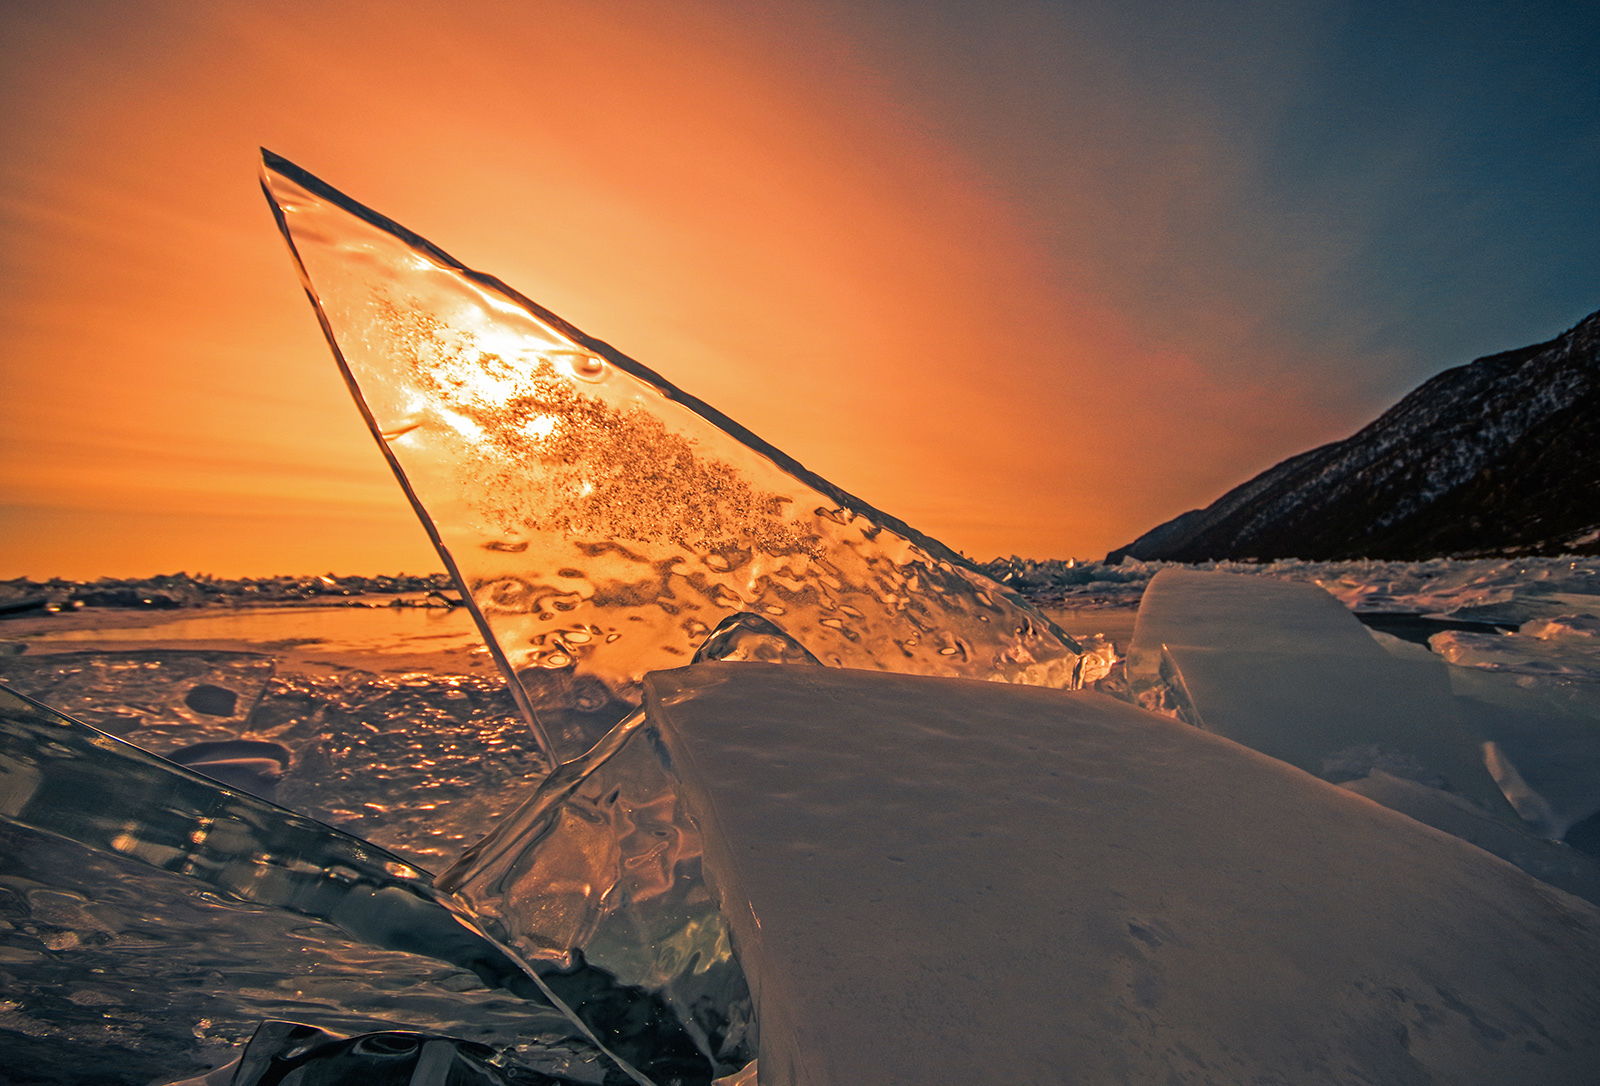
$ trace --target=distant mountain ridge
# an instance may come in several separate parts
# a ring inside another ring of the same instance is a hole
[[[1551,341],[1486,357],[1435,375],[1354,436],[1293,456],[1230,491],[1208,507],[1183,513],[1106,556],[1183,561],[1297,558],[1324,560],[1367,558],[1414,560],[1441,556],[1476,557],[1528,554],[1600,553],[1600,311]]]

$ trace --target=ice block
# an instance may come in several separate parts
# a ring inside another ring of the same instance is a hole
[[[1600,811],[1600,686],[1557,675],[1538,676],[1500,673],[1479,668],[1451,666],[1449,676],[1463,714],[1497,748],[1494,768],[1502,773],[1510,766],[1523,790],[1512,794],[1520,813],[1540,834],[1560,840],[1572,826]]]
[[[1341,787],[1470,843],[1510,863],[1534,877],[1600,906],[1600,864],[1592,857],[1491,816],[1461,796],[1377,770],[1361,778],[1341,783]]]
[[[756,1001],[762,1086],[927,1086],[979,1082],[1324,1083],[1589,1084],[1600,1057],[1600,911],[1466,844],[1229,741],[1102,696],[936,678],[746,663],[707,663],[648,677],[645,698],[704,839],[705,855]]]
[[[1338,780],[1363,776],[1363,761],[1390,772],[1414,772],[1419,778],[1445,784],[1507,820],[1517,818],[1482,761],[1481,742],[1459,718],[1443,662],[1395,656],[1385,651],[1338,601],[1317,586],[1234,574],[1168,569],[1154,576],[1141,604],[1127,662],[1130,686],[1163,687],[1173,699],[1183,720],[1314,773]]]

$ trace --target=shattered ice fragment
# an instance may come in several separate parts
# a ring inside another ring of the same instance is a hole
[[[1600,906],[1600,863],[1580,852],[1537,837],[1527,831],[1492,817],[1463,797],[1375,769],[1361,778],[1342,783],[1341,787],[1472,844],[1512,864],[1540,880]]]
[[[1582,638],[1591,639],[1600,637],[1600,618],[1593,614],[1567,614],[1548,618],[1538,619],[1523,625],[1519,630],[1519,634],[1544,640]]]
[[[417,1029],[465,1037],[502,1047],[517,1045],[529,1034],[570,1035],[573,1026],[553,1007],[489,991],[475,975],[428,956],[374,947],[327,922],[217,894],[192,879],[0,820],[0,965],[7,977],[0,998],[0,1081],[26,1070],[26,1081],[46,1086],[165,1081],[217,1061],[215,1055],[246,1039],[263,1018],[292,1017],[348,1032]],[[591,1045],[568,1043],[562,1049],[604,1059]]]
[[[1592,642],[1582,638],[1543,638],[1535,636],[1484,634],[1446,630],[1429,638],[1429,644],[1433,651],[1453,665],[1533,676],[1567,677],[1592,683],[1600,682],[1600,655]]]
[[[579,1086],[575,1081],[512,1065],[491,1046],[456,1038],[409,1031],[371,1033],[352,1037],[297,1022],[270,1020],[261,1023],[236,1061],[212,1073],[169,1084],[173,1086],[278,1086],[282,1083],[377,1083],[413,1086]]]
[[[593,1045],[635,1075],[596,1034],[637,1042],[642,999],[600,978],[580,977],[591,997],[587,1016],[577,1013],[530,969],[465,921],[461,906],[436,892],[428,876],[371,844],[222,785],[0,688],[0,829],[47,834],[100,854],[201,883],[230,900],[322,921],[371,946],[449,963],[534,1004],[533,1017],[552,1004],[566,1017],[573,1039]],[[641,1055],[652,1054],[647,1037]]]
[[[739,1069],[752,1055],[754,1025],[748,990],[713,890],[703,874],[701,834],[684,809],[659,738],[642,709],[634,711],[588,753],[561,766],[542,783],[531,798],[439,878],[438,885],[467,903],[491,935],[545,971],[546,981],[559,987],[563,975],[575,966],[603,973],[617,984],[640,991],[668,1007],[703,1058],[721,1075]]]
[[[1482,762],[1481,745],[1460,719],[1441,662],[1388,654],[1338,601],[1317,586],[1230,574],[1167,568],[1153,578],[1141,603],[1127,667],[1131,687],[1171,699],[1184,720],[1312,772],[1348,781],[1355,762],[1424,780],[1436,777],[1509,821],[1517,818]]]
[[[558,767],[523,804],[439,878],[438,885],[468,903],[497,939],[517,949],[524,959],[566,968],[579,961],[664,1000],[718,1073],[734,1072],[751,1057],[754,1040],[749,994],[713,889],[703,875],[701,833],[684,809],[670,763],[655,727],[641,708],[631,713],[587,753]],[[727,617],[703,642],[694,659],[819,667],[818,659],[779,625],[758,615],[742,613]]]
[[[745,661],[786,664],[806,664],[820,666],[820,662],[812,653],[775,623],[758,615],[743,612],[724,619],[697,650],[692,662],[703,662],[708,660]]]
[[[756,1001],[760,1080],[779,1084],[1036,1082],[1295,1081],[1587,1084],[1600,1053],[1600,911],[1474,848],[1243,747],[1102,696],[929,677],[743,663],[704,663],[647,677],[645,709],[657,727],[688,811],[703,831],[704,861]]]
[[[730,613],[746,611],[778,618],[827,665],[1067,687],[1077,682],[1078,646],[1039,612],[945,546],[851,496],[650,370],[286,161],[264,152],[263,185],[351,392],[505,671],[577,671],[635,704],[644,672],[686,664],[704,637]]]
[[[410,871],[398,858],[358,839],[223,785],[49,710],[0,687],[0,818],[199,880],[240,899],[322,917],[363,911],[360,903],[388,890],[429,902],[433,891],[418,878],[393,875],[391,865]]]
[[[1600,812],[1600,686],[1557,675],[1530,675],[1452,665],[1448,675],[1460,709],[1473,728],[1492,745],[1490,767],[1513,805],[1538,834],[1561,840],[1573,826]]]

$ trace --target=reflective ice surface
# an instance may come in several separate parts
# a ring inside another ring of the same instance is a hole
[[[263,1018],[286,1017],[352,1033],[424,1028],[518,1053],[519,1062],[598,1084],[607,1062],[592,1046],[571,1040],[572,1026],[558,1011],[489,988],[471,971],[428,957],[375,947],[326,922],[221,895],[182,876],[12,824],[0,826],[0,1066],[23,1081],[77,1086],[86,1082],[143,1084],[177,1078],[227,1061]]]
[[[140,746],[164,754],[190,744],[237,737],[274,672],[273,658],[265,653],[153,649],[127,652],[85,651],[0,658],[0,681],[98,729],[125,738],[137,734]]]
[[[139,931],[132,948],[184,949],[201,960],[207,977],[226,961],[238,974],[261,976],[273,1016],[300,1009],[308,988],[318,989],[310,1004],[329,998],[333,1016],[369,1022],[376,1016],[366,988],[385,985],[371,970],[394,971],[401,988],[419,967],[411,963],[365,961],[340,980],[338,959],[351,938],[375,948],[437,959],[421,972],[435,978],[467,973],[480,983],[452,982],[447,993],[482,987],[506,988],[532,1002],[521,1009],[526,1030],[581,1042],[588,1036],[546,1003],[547,991],[516,962],[462,921],[424,873],[370,844],[211,781],[0,689],[0,822],[7,834],[6,862],[16,868],[8,885],[24,887],[26,940],[0,952],[0,961],[44,964],[47,987],[52,953],[114,943],[116,956],[131,947],[116,937],[125,919]],[[277,933],[282,945],[215,946],[219,924]],[[96,910],[119,896],[94,884],[109,877],[126,884],[120,897],[141,915],[131,919],[114,908]],[[314,954],[283,935],[304,929],[316,944],[338,944]],[[217,905],[208,912],[185,904],[196,896]],[[425,992],[415,999],[417,1014],[432,1014]],[[39,921],[64,929],[39,936]],[[172,960],[173,976],[184,975],[182,958]],[[244,981],[220,976],[208,988]],[[121,879],[107,871],[138,864]],[[95,995],[88,1005],[102,1006],[109,996]],[[214,1017],[195,1036],[203,1038]]]
[[[716,890],[704,875],[702,834],[684,804],[673,768],[655,723],[641,709],[633,712],[586,754],[563,765],[514,813],[440,877],[439,885],[464,899],[496,938],[516,948],[526,960],[568,963],[576,956],[664,999],[720,1073],[733,1073],[755,1056],[753,1007]],[[818,660],[778,625],[755,614],[742,613],[727,617],[703,642],[694,661],[764,662],[816,667]]]
[[[127,736],[169,753],[200,742],[239,739],[279,744],[291,754],[276,800],[376,843],[413,865],[440,871],[521,802],[547,770],[506,693],[491,676],[467,673],[479,657],[450,651],[428,656],[419,650],[428,644],[464,644],[463,613],[351,609],[252,610],[211,607],[146,614],[117,611],[0,620],[0,641],[13,655],[0,656],[0,673],[54,683],[62,668],[96,679],[75,689],[76,705],[106,721],[140,722]],[[514,1023],[532,1002],[473,984],[474,974],[452,964],[364,945],[329,924],[207,895],[180,897],[185,879],[110,857],[29,849],[12,837],[2,848],[38,886],[100,904],[147,885],[142,918],[178,908],[167,943],[126,968],[149,970],[147,982],[128,972],[131,995],[119,1010],[104,979],[124,967],[93,928],[52,922],[11,898],[1,953],[45,955],[0,968],[17,982],[16,1017],[0,1018],[0,1048],[47,1068],[66,1047],[93,1053],[106,1068],[137,1047],[128,1037],[166,1038],[160,1051],[208,1052],[246,1036],[258,1018],[281,1015],[348,1032],[409,1028],[536,1049]],[[1483,680],[1470,696],[1527,712],[1495,733],[1504,749],[1559,809],[1574,813],[1600,786],[1600,765],[1581,756],[1600,706],[1589,699],[1600,685],[1562,676],[1448,665],[1453,681]],[[1542,560],[1534,563],[1338,564],[1280,563],[1235,571],[1333,585],[1351,603],[1374,599],[1386,610],[1420,613],[1551,580],[1586,576],[1583,565]],[[1102,571],[1084,563],[1069,632],[1108,631],[1101,648],[1125,650],[1135,600],[1156,569],[1114,566],[1115,581],[1094,580]],[[243,706],[253,689],[177,651],[198,641],[261,654],[277,664],[247,717],[213,717],[186,706],[190,684],[231,686]],[[1435,824],[1471,840],[1486,822],[1442,793],[1403,781],[1382,801]],[[551,977],[574,1002],[646,1018],[666,1008],[608,983],[593,964]],[[543,715],[569,746],[591,746],[610,723],[603,712],[558,714],[554,691]],[[587,845],[626,837],[628,807],[645,808],[660,787],[628,784],[606,825],[581,823]],[[740,626],[738,637],[705,638],[750,661],[795,658],[795,649],[752,626]],[[628,855],[650,859],[652,841],[670,840],[681,861],[702,846],[653,833],[684,828],[670,815],[627,843]],[[1573,856],[1550,852],[1515,862],[1557,865],[1542,876],[1577,891],[1583,874]],[[109,649],[102,659],[53,660],[35,651],[66,646]],[[593,1048],[569,1041],[569,1050],[599,1062],[561,1073],[597,1082],[604,1061]],[[158,1072],[128,1055],[126,1086],[146,1086]],[[1541,640],[1533,619],[1516,632],[1493,635],[1509,646]],[[170,653],[154,668],[125,668],[130,651]],[[292,962],[333,979],[328,986],[305,988]],[[320,932],[332,951],[306,951],[295,933]],[[613,916],[599,923],[618,946],[628,930]],[[286,964],[274,957],[281,930],[298,956]],[[1390,642],[1439,663],[1422,641]],[[676,1065],[685,1067],[697,1046],[683,1035]],[[40,940],[62,941],[75,931],[80,945],[57,952]],[[218,976],[194,972],[189,959],[216,962]],[[575,915],[604,904],[574,893]],[[547,1007],[536,1020],[557,1031],[562,1023]],[[622,843],[581,857],[621,857]],[[182,911],[198,901],[215,923]],[[605,798],[596,785],[573,809]],[[471,1021],[485,1021],[496,1033],[470,1033]],[[403,992],[406,999],[383,1004],[385,992]],[[229,627],[223,639],[210,630],[213,620]],[[669,894],[641,900],[673,904]],[[83,987],[80,1003],[62,999]],[[1515,851],[1530,842],[1507,838]]]
[[[944,546],[850,496],[647,369],[270,153],[265,159],[263,183],[348,382],[393,468],[514,669],[538,696],[637,700],[636,683],[646,671],[684,665],[706,634],[731,612],[748,611],[773,617],[827,663],[867,669],[981,678],[1064,687],[1074,685],[1078,647],[1038,612]]]

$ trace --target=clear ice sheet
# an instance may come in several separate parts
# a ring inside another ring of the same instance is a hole
[[[533,1066],[599,1083],[607,1061],[592,1047],[571,1041],[571,1025],[560,1013],[488,988],[470,971],[431,958],[372,946],[325,922],[209,892],[188,878],[7,822],[0,827],[0,1064],[35,1084],[125,1083],[134,1086],[177,1078],[229,1060],[264,1018],[311,1021],[349,1033],[402,1029],[427,1030],[489,1044]]]
[[[208,989],[221,990],[257,975],[279,977],[265,994],[267,1017],[314,1010],[319,1021],[368,1027],[385,1016],[367,1013],[363,988],[352,994],[337,965],[316,971],[325,954],[297,957],[298,938],[370,943],[365,959],[345,975],[363,975],[372,988],[384,990],[383,968],[401,969],[391,984],[404,988],[420,967],[369,953],[374,948],[437,959],[421,969],[423,977],[452,978],[449,991],[496,987],[502,1004],[519,1007],[531,1031],[581,1049],[594,1036],[548,1002],[550,990],[463,919],[464,909],[435,892],[429,877],[380,848],[213,781],[0,689],[0,826],[8,836],[7,863],[24,864],[4,886],[22,887],[26,919],[0,949],[0,962],[49,964],[60,953],[116,941],[116,909],[95,911],[115,895],[116,868],[141,865],[124,884],[142,913],[145,936],[165,925],[182,929],[183,899],[199,897],[218,907],[207,914],[223,926],[252,924],[263,914],[274,918],[257,926],[283,940],[271,953],[247,939],[218,956],[209,946],[216,924],[193,946],[203,962],[234,962],[235,977],[206,964]],[[59,926],[74,917],[78,926],[40,936],[39,920]],[[151,1018],[170,1034],[171,1007]],[[407,1013],[405,1000],[370,1003]],[[428,1000],[420,996],[414,1011],[426,1018]],[[91,994],[84,1005],[99,1006],[108,997]],[[179,934],[145,946],[184,942]],[[255,954],[254,968],[234,953]]]
[[[441,870],[515,807],[524,784],[549,770],[498,675],[443,675],[414,671],[396,673],[343,669],[329,675],[275,668],[271,653],[165,649],[0,656],[0,682],[118,736],[165,758],[206,743],[245,741],[281,750],[289,760],[266,799],[378,845],[422,869]],[[539,703],[545,726],[567,743],[587,745],[605,732],[618,712],[604,705],[595,713]],[[238,690],[239,713],[223,718],[194,713],[184,701],[200,682]],[[256,640],[269,644],[281,638],[284,612],[275,609],[233,616],[246,634],[254,616]],[[365,616],[380,630],[391,626],[386,610],[333,612],[342,625]],[[316,618],[330,612],[308,609],[301,633],[317,631]],[[375,669],[387,667],[385,656],[377,650],[363,661]]]
[[[557,768],[515,812],[439,877],[438,885],[467,902],[487,930],[526,959],[568,966],[576,957],[661,998],[670,1006],[718,1074],[733,1074],[754,1057],[754,1017],[747,984],[732,945],[722,903],[703,870],[703,837],[687,809],[656,724],[640,709],[630,714],[591,750]],[[693,659],[821,667],[806,647],[759,614],[729,615],[704,641]]]
[[[951,550],[845,493],[620,352],[580,332],[489,276],[465,268],[442,251],[275,155],[264,154],[263,185],[348,383],[393,469],[506,661],[530,691],[635,702],[643,673],[686,664],[703,638],[727,615],[745,610],[773,618],[825,662],[839,666],[1068,687],[1076,684],[1077,645],[1037,611]]]

